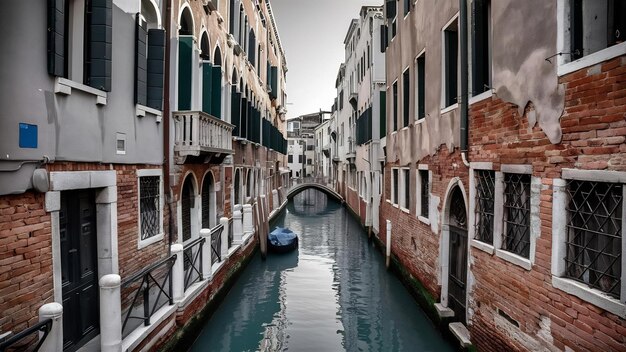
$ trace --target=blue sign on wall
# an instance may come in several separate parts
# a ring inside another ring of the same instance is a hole
[[[38,144],[38,126],[30,124],[23,123],[19,123],[19,148],[37,148]]]

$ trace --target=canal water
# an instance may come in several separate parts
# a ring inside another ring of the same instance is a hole
[[[285,212],[270,225],[290,228],[299,235],[299,250],[281,255],[269,255],[263,262],[258,252],[205,326],[190,351],[450,351],[455,350],[441,336],[399,280],[385,269],[384,259],[374,246],[368,243],[367,236],[356,220],[342,206],[319,191],[311,189],[299,194],[289,203]]]

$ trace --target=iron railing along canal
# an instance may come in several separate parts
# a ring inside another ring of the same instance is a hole
[[[3,352],[13,350],[25,350],[29,347],[18,343],[33,334],[40,332],[44,334],[39,338],[35,347],[32,351],[34,352],[38,351],[49,334],[53,323],[52,319],[45,319],[30,327],[10,337],[5,341],[0,343],[0,352]],[[34,341],[30,344],[34,343]]]
[[[212,265],[218,262],[222,262],[221,255],[221,240],[222,242],[221,236],[225,226],[221,225],[221,224],[212,229],[210,239],[211,237],[211,263]]]
[[[203,259],[202,250],[206,241],[205,238],[198,238],[185,246],[183,251],[184,261],[184,269],[185,273],[184,280],[184,288],[186,292],[188,287],[195,283],[203,280],[203,272],[202,267]]]

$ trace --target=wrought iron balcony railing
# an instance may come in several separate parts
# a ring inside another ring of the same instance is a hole
[[[228,155],[234,153],[232,146],[232,132],[235,126],[201,111],[179,111],[173,113],[175,129],[175,144],[174,149],[179,163],[184,163],[187,157],[205,157],[211,154]]]

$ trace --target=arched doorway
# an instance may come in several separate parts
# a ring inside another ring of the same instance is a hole
[[[241,182],[240,169],[236,169],[235,174],[233,186],[234,188],[234,200],[233,204],[240,204],[241,202],[240,198],[241,192]]]
[[[213,176],[211,172],[207,172],[204,178],[202,185],[202,229],[209,229],[215,227],[217,222],[216,213],[216,199],[214,187],[214,181]]]
[[[467,260],[468,244],[467,215],[465,202],[462,190],[457,183],[452,190],[449,196],[447,219],[448,241],[448,307],[454,311],[456,320],[466,323],[466,302],[467,280]]]
[[[184,181],[181,196],[181,225],[182,243],[186,242],[192,238],[195,231],[195,228],[194,224],[197,217],[195,209],[195,194],[196,194],[194,185],[193,176],[188,175]]]

